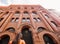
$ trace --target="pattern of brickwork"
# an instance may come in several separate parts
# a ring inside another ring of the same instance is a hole
[[[58,17],[55,16],[55,15],[51,13],[47,10],[41,6],[39,5],[9,5],[11,6],[4,7],[0,6],[0,39],[1,39],[5,36],[3,35],[8,35],[10,37],[9,41],[14,41],[14,40],[16,37],[18,33],[22,32],[23,28],[28,28],[29,30],[29,32],[30,30],[32,34],[33,44],[45,44],[43,37],[45,35],[49,35],[47,36],[51,37],[51,40],[52,38],[55,43],[56,44],[60,44],[60,22],[58,18]]]

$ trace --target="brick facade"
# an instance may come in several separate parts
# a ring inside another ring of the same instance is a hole
[[[12,41],[12,43],[15,39],[17,35],[17,34],[21,32],[23,36],[23,38],[26,42],[27,41],[28,44],[28,39],[32,42],[34,42],[29,44],[31,44],[48,44],[48,41],[47,43],[46,42],[46,40],[44,40],[45,35],[49,36],[47,37],[53,40],[51,41],[54,43],[49,42],[51,44],[54,44],[52,43],[56,44],[60,44],[60,22],[59,18],[55,16],[55,15],[51,13],[47,10],[41,6],[39,5],[12,5],[8,6],[4,7],[6,6],[2,7],[4,6],[0,6],[0,41],[3,41],[3,43],[5,38],[9,38],[8,41],[9,44],[13,44],[9,41]],[[32,40],[29,39],[30,37],[31,39]]]

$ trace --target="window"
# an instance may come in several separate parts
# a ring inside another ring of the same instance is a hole
[[[37,21],[40,22],[41,21],[40,18],[37,18]]]
[[[36,11],[32,11],[32,15],[36,15],[38,13]]]
[[[15,16],[19,16],[20,12],[18,11],[16,11],[15,14]]]
[[[40,32],[46,29],[43,27],[38,27],[37,31]]]
[[[33,18],[36,23],[37,19],[35,18]]]
[[[59,44],[55,41],[57,40],[54,40],[52,36],[48,34],[44,34],[43,37],[43,41],[44,39],[45,44]]]
[[[24,15],[28,15],[28,12],[26,11],[24,11]]]
[[[6,30],[6,31],[15,32],[15,29],[12,27],[11,27]]]
[[[24,18],[23,17],[22,22],[25,22],[27,20]]]
[[[32,6],[31,9],[34,9]]]
[[[17,8],[20,9],[20,7]]]
[[[15,19],[13,18],[12,17],[11,22],[15,22]]]
[[[5,15],[6,15],[10,12],[6,12]]]
[[[12,7],[9,8],[12,9]]]
[[[30,18],[27,18],[27,22],[30,22]]]
[[[19,18],[17,18],[16,17],[15,22],[18,22],[19,20]]]
[[[57,24],[53,21],[50,22],[55,26],[57,26]]]
[[[3,12],[0,12],[1,15]]]
[[[27,7],[24,8],[27,9]]]
[[[49,17],[46,13],[45,16],[46,18],[50,18]]]
[[[5,18],[0,18],[0,23],[3,19]]]

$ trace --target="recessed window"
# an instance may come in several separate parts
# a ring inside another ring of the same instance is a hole
[[[10,12],[6,12],[5,15],[6,15]]]
[[[0,23],[3,19],[5,18],[0,18]]]
[[[1,15],[3,12],[0,12]]]
[[[50,18],[49,17],[46,13],[45,16],[46,18]]]
[[[24,11],[24,15],[28,15],[29,13],[26,11]]]
[[[27,22],[30,22],[30,18],[27,18]]]
[[[37,15],[37,12],[36,11],[32,11],[32,15]]]
[[[31,9],[34,9],[32,6]]]
[[[6,31],[15,32],[15,29],[12,27],[11,27],[6,30]]]
[[[54,40],[52,36],[48,34],[44,34],[43,37],[43,41],[44,39],[45,44],[58,44],[55,39]]]
[[[37,18],[37,21],[40,22],[41,21],[40,18]]]
[[[27,7],[24,8],[27,9]]]
[[[20,7],[17,8],[20,9]]]
[[[50,22],[55,26],[57,26],[57,24],[53,21]]]
[[[43,27],[38,27],[37,31],[40,32],[46,29]]]
[[[24,18],[23,17],[22,22],[26,22],[26,19]]]
[[[35,18],[33,18],[36,23],[37,19]]]
[[[11,22],[15,22],[15,19],[13,18],[12,17]]]
[[[9,8],[12,9],[12,7]]]
[[[19,16],[20,14],[19,10],[18,12],[17,10],[15,13],[15,16]]]
[[[19,18],[17,18],[16,17],[15,22],[18,22],[19,20]]]

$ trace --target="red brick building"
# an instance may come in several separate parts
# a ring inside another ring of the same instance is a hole
[[[4,6],[0,6],[0,44],[10,44],[10,40],[11,41],[13,42],[16,38],[16,41],[19,40],[15,37],[17,37],[17,34],[22,33],[23,37],[24,41],[25,39],[26,44],[60,44],[60,20],[57,16],[52,13],[51,13],[47,10],[41,6],[39,5],[12,5],[8,6],[4,7],[6,6],[2,7]]]

